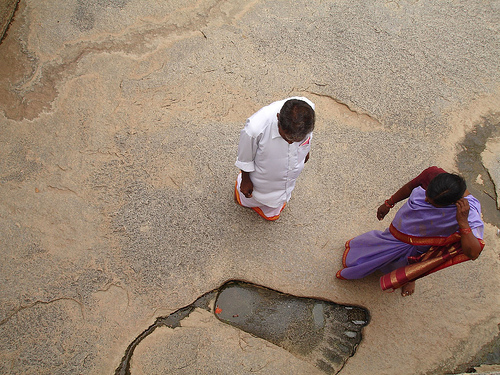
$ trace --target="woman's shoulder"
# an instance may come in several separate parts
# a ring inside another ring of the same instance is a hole
[[[435,166],[431,166],[422,171],[421,173],[410,182],[411,186],[413,189],[418,186],[420,186],[425,190],[426,190],[430,182],[433,179],[438,175],[442,173],[446,173],[447,172],[443,169],[439,167]]]

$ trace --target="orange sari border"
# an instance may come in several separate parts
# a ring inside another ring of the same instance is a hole
[[[345,243],[345,248],[342,259],[342,264],[344,268],[347,268],[346,259],[348,254],[350,250],[350,243],[353,238],[352,238]]]
[[[417,258],[408,259],[413,263],[397,269],[387,274],[383,275],[380,279],[380,286],[383,291],[392,291],[401,287],[408,283],[448,267],[470,260],[469,257],[462,253],[460,240],[458,242],[445,246],[439,246],[431,247],[428,251]],[[478,239],[481,245],[481,251],[485,245],[484,240]]]
[[[343,280],[348,280],[341,276],[341,271],[346,268],[347,268],[346,260],[348,253],[350,250],[350,241],[354,238],[352,238],[345,243],[345,249],[343,253],[342,262],[342,264],[343,268],[336,273],[336,278]]]
[[[390,232],[394,237],[400,241],[411,245],[418,246],[445,246],[460,241],[460,233],[456,232],[447,237],[421,237],[404,234],[394,227],[395,226],[391,223],[389,227]]]

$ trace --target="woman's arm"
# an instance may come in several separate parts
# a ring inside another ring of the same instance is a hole
[[[418,186],[422,186],[425,190],[426,189],[431,180],[438,175],[445,172],[444,169],[434,166],[424,169],[420,174],[397,191],[392,197],[385,201],[385,203],[378,208],[377,213],[377,219],[382,220],[394,205],[399,202],[409,197],[413,189]]]
[[[378,208],[377,212],[377,216],[378,220],[382,220],[387,214],[394,205],[399,202],[409,197],[413,189],[412,184],[412,180],[399,189],[397,192],[388,199]]]
[[[481,251],[481,245],[478,239],[473,234],[468,222],[469,208],[469,204],[467,199],[462,198],[455,204],[457,207],[457,211],[456,216],[459,227],[459,231],[461,235],[461,244],[463,253],[471,259],[473,260],[477,259]]]

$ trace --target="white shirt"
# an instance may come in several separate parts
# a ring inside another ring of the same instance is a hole
[[[290,99],[298,99],[306,102],[314,109],[314,104],[305,97],[293,97],[272,103],[264,107],[247,119],[246,124],[240,135],[240,140],[238,148],[238,156],[235,165],[243,171],[250,172],[250,178],[253,184],[253,196],[258,202],[270,207],[280,207],[291,198],[291,193],[295,186],[295,182],[304,167],[305,156],[310,152],[312,133],[308,134],[304,140],[290,144],[279,135],[277,115],[286,101]]]

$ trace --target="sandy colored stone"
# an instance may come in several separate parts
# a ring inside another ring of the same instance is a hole
[[[313,375],[322,375],[321,371],[306,362],[300,360],[281,348],[218,321],[213,314],[206,311],[197,309],[189,317],[182,321],[182,327],[173,329],[163,327],[159,328],[140,345],[132,360],[131,374],[151,374],[161,369],[166,373],[193,374],[199,373],[212,374],[229,373],[226,369],[230,366],[232,373],[237,374],[247,374],[251,373],[270,374],[280,373],[284,368],[292,368],[296,371]]]
[[[498,11],[494,2],[470,1],[368,3],[364,1],[311,2],[221,0],[148,2],[137,0],[56,2],[23,0],[0,48],[0,357],[1,373],[84,374],[114,373],[128,345],[160,316],[165,316],[234,278],[293,294],[367,307],[372,318],[355,356],[349,359],[341,374],[418,374],[451,372],[497,336],[500,311],[498,222],[485,223],[486,246],[479,259],[441,271],[418,282],[416,294],[409,299],[379,291],[377,276],[350,282],[335,280],[345,240],[369,230],[387,228],[394,211],[381,223],[375,217],[376,208],[408,180],[432,164],[456,172],[455,160],[463,136],[488,117],[492,123],[499,120],[500,94]],[[271,224],[233,202],[238,135],[247,117],[267,103],[293,95],[305,95],[317,104],[317,121],[310,159],[280,220]],[[162,373],[172,366],[192,375],[205,366],[224,374],[250,373],[265,365],[273,374],[312,373],[308,366],[281,350],[210,320],[202,325],[201,318],[190,327],[160,330],[139,346],[133,364],[135,372]],[[177,355],[164,351],[179,342]]]

